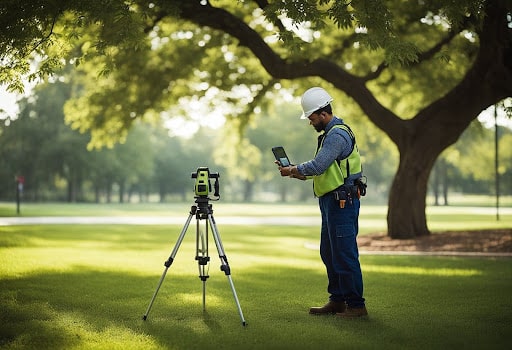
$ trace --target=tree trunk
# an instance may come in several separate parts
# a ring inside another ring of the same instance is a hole
[[[243,198],[244,202],[249,202],[251,201],[253,196],[254,182],[247,180],[245,180],[244,182],[243,189],[244,187],[243,194]]]
[[[106,189],[106,202],[110,204],[112,201],[112,183],[109,179],[107,182]]]
[[[125,195],[125,181],[123,180],[121,180],[119,184],[119,203],[124,203]]]
[[[448,205],[448,190],[449,186],[448,175],[448,169],[449,165],[444,158],[439,158],[436,163],[433,170],[434,171],[433,178],[433,184],[432,182],[433,192],[435,197],[435,201],[434,205],[437,206],[443,205],[446,206]],[[441,197],[443,200],[443,204],[441,204]]]
[[[69,176],[67,180],[67,202],[70,203],[74,202],[74,184],[73,180],[71,176]]]
[[[393,238],[406,239],[429,234],[425,213],[426,205],[426,195],[429,175],[438,153],[434,151],[428,153],[422,152],[421,156],[418,156],[418,147],[416,147],[401,152],[401,157],[399,167],[393,181],[389,195],[387,220],[388,224],[388,235]]]
[[[100,189],[99,185],[95,184],[94,187],[95,199],[95,203],[98,204],[100,203]]]
[[[442,178],[442,188],[443,192],[444,206],[448,206],[448,191],[449,187],[448,168],[449,165],[444,162],[442,163],[446,165],[443,167]]]
[[[287,188],[285,185],[284,187],[282,183],[280,184],[279,185],[279,194],[280,200],[283,204],[284,203],[287,201]]]
[[[440,169],[441,165],[440,164],[440,160],[435,164],[434,168],[433,183],[432,183],[434,198],[434,204],[435,206],[439,206],[439,197],[440,177]]]
[[[165,202],[166,192],[163,184],[160,184],[159,187],[159,201],[160,203],[164,203]]]
[[[67,181],[67,202],[69,203],[73,203],[77,201],[77,186],[78,188],[77,181],[77,177],[75,173],[75,171],[71,170],[70,169]]]

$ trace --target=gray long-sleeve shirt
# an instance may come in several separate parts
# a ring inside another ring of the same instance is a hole
[[[329,133],[328,132],[335,125],[342,124],[343,120],[333,116],[333,119],[328,123],[324,132],[325,137],[322,148],[320,150],[316,155],[314,159],[297,165],[297,169],[300,174],[307,176],[320,175],[327,170],[327,169],[336,159],[341,160],[347,158],[353,150],[353,143],[352,139],[347,131],[340,128],[336,128]]]

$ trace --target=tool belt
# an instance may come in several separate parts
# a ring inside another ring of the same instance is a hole
[[[351,204],[354,197],[358,199],[362,196],[366,196],[366,187],[367,189],[366,181],[362,179],[364,178],[360,178],[354,181],[354,185],[348,185],[346,184],[342,185],[333,191],[334,197],[337,202],[338,200],[340,204],[340,208],[344,208],[347,201]]]

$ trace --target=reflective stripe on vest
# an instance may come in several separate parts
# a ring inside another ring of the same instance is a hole
[[[327,134],[331,132],[335,128],[340,128],[348,132],[352,139],[353,143],[353,149],[350,155],[346,158],[340,161],[336,161],[331,164],[324,173],[313,177],[313,184],[315,196],[319,197],[341,186],[350,175],[361,173],[362,169],[360,155],[355,141],[355,137],[349,127],[343,124],[337,124],[332,127]],[[323,145],[324,137],[316,153],[319,152]]]

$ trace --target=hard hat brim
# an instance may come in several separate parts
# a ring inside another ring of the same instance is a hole
[[[316,107],[315,108],[313,111],[308,111],[309,114],[307,116],[304,110],[300,117],[300,119],[308,119],[308,117],[316,111],[327,106],[332,103],[333,99],[331,97],[326,103]]]

